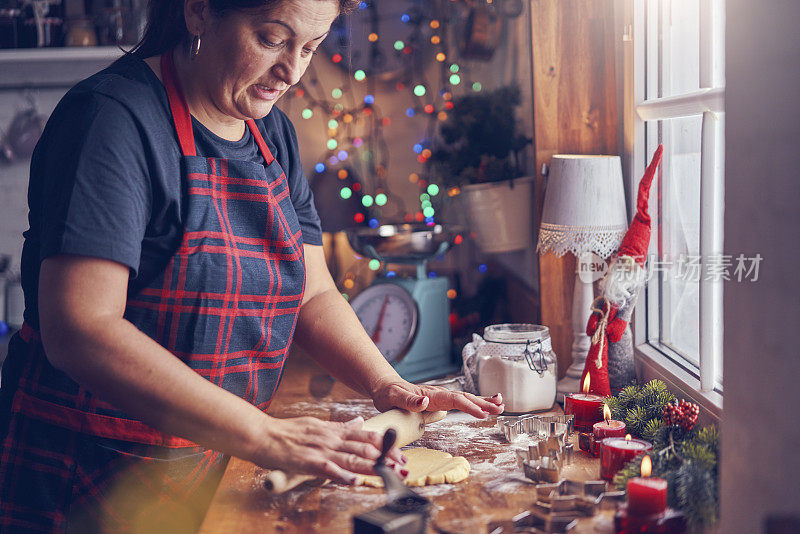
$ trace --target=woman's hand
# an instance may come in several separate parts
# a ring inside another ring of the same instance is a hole
[[[388,382],[380,385],[374,390],[372,396],[375,407],[381,412],[397,407],[413,412],[447,410],[459,410],[479,418],[484,418],[490,415],[500,415],[504,410],[502,396],[498,394],[492,397],[480,397],[469,393],[452,391],[439,386],[417,385],[401,380]]]
[[[255,452],[254,461],[259,466],[270,469],[278,469],[292,473],[314,475],[345,484],[355,484],[359,475],[374,475],[373,465],[380,454],[382,436],[374,432],[361,430],[364,420],[360,417],[344,423],[329,422],[309,417],[286,419],[269,418],[266,424],[261,448]],[[401,467],[407,462],[398,447],[393,447],[387,456],[387,464],[404,477],[409,473]]]

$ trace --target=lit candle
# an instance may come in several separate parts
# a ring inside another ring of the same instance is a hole
[[[599,455],[600,442],[605,438],[616,437],[625,437],[626,424],[621,421],[611,419],[611,411],[607,405],[603,403],[603,421],[598,422],[593,425],[593,439],[589,440],[591,442],[587,450],[591,455],[595,456]]]
[[[603,404],[603,421],[593,424],[593,432],[595,440],[599,441],[604,438],[615,437],[625,437],[626,424],[621,421],[611,419],[611,412],[609,408],[606,404]]]
[[[618,437],[606,438],[602,440],[600,448],[601,466],[601,477],[607,480],[611,480],[620,469],[633,458],[652,449],[652,444],[646,441],[638,439],[633,439],[629,434],[622,438]]]
[[[582,387],[583,393],[578,393],[566,394],[564,402],[564,413],[567,415],[574,414],[574,429],[577,431],[589,432],[595,423],[603,420],[602,412],[603,398],[597,395],[589,394],[590,376],[588,373],[584,380]]]
[[[656,477],[650,477],[652,467],[652,463],[650,457],[646,455],[642,458],[641,473],[641,477],[630,478],[627,484],[628,513],[632,515],[645,516],[658,514],[664,511],[667,505],[667,489],[668,485],[666,480]]]
[[[685,534],[687,527],[686,519],[682,513],[667,507],[667,480],[650,476],[652,464],[649,456],[645,455],[642,459],[641,470],[641,477],[635,477],[630,479],[627,484],[627,502],[619,506],[614,518],[615,533],[620,534],[639,534],[645,532],[667,534]]]

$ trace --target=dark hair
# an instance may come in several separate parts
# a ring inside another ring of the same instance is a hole
[[[128,53],[144,58],[159,55],[174,48],[182,43],[189,43],[189,37],[184,16],[184,0],[148,0],[147,23],[143,37]],[[245,9],[266,8],[279,4],[282,0],[209,0],[211,12],[216,16],[220,17],[232,11]],[[340,13],[346,13],[352,11],[358,4],[359,0],[338,0]]]

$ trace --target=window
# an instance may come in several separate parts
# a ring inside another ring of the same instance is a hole
[[[649,266],[652,273],[636,311],[634,330],[637,353],[666,364],[666,368],[681,371],[672,375],[686,384],[686,376],[694,378],[691,385],[703,392],[722,392],[722,285],[728,264],[722,249],[724,132],[724,0],[632,0],[626,12],[626,29],[623,49],[625,68],[625,107],[634,110],[625,115],[625,141],[630,191],[634,194],[643,170],[659,143],[664,145],[661,173],[651,192],[650,211],[653,221]]]

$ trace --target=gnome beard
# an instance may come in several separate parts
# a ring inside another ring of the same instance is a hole
[[[638,264],[629,256],[618,256],[612,262],[607,273],[600,285],[602,297],[610,306],[616,310],[615,319],[618,323],[613,330],[623,327],[622,332],[618,340],[614,341],[609,338],[607,366],[610,389],[612,395],[618,393],[620,389],[635,382],[634,356],[632,334],[629,324],[639,293],[646,282],[647,271]],[[604,302],[601,307],[605,306]]]
[[[606,274],[599,284],[601,293],[614,307],[621,308],[633,304],[639,291],[646,281],[647,271],[638,265],[631,256],[617,256],[612,261]]]

